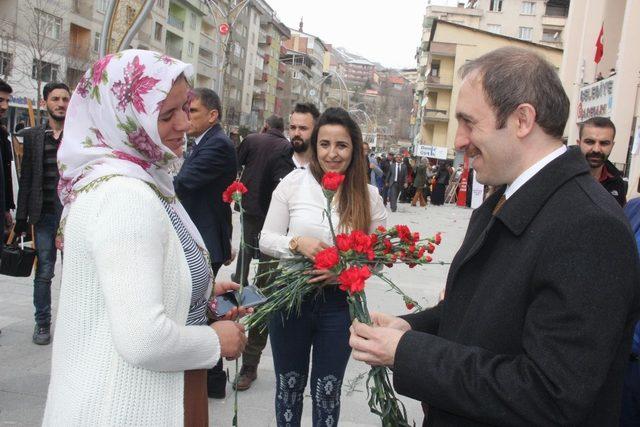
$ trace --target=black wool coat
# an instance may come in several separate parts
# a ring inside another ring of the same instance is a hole
[[[505,188],[494,194],[473,214],[462,246],[454,258],[447,279],[445,299],[432,309],[403,317],[413,326],[401,339],[395,355],[394,386],[399,393],[421,401],[427,410],[424,426],[538,425],[613,426],[618,424],[623,377],[629,358],[633,328],[638,317],[640,272],[637,250],[629,225],[616,201],[590,176],[587,164],[578,150],[570,150],[546,166],[507,200],[495,217],[491,213]]]

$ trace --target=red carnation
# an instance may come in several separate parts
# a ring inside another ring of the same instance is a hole
[[[415,301],[414,301],[410,298],[408,296],[404,296],[403,299],[408,310],[412,310],[415,306]]]
[[[328,172],[323,175],[322,181],[322,187],[326,190],[334,192],[337,191],[340,186],[345,179],[345,175],[333,172]]]
[[[341,273],[338,277],[339,286],[342,291],[347,291],[351,294],[362,292],[365,286],[365,281],[371,276],[371,272],[367,266],[360,267],[352,266]]]
[[[435,240],[434,240],[436,245],[439,245],[441,242],[441,233],[437,233],[435,236]]]
[[[411,237],[411,233],[409,228],[405,225],[396,225],[396,230],[399,238],[403,241],[410,241]]]
[[[315,256],[315,268],[322,270],[329,270],[335,267],[339,262],[339,255],[338,251],[336,247],[330,247],[318,252]]]
[[[378,235],[374,233],[370,235],[370,238],[372,246],[375,245],[378,241]]]
[[[408,249],[409,253],[413,254],[414,253],[416,248],[415,245],[410,245]]]
[[[422,255],[423,257],[425,250],[426,252],[426,248],[423,246],[421,246],[418,252],[417,257],[418,258],[422,258]]]
[[[377,227],[376,230],[377,231],[381,233],[386,233],[387,230],[386,229],[384,226],[381,225]]]
[[[418,242],[420,239],[420,233],[418,232],[414,232],[413,234],[413,238],[414,242]]]
[[[351,246],[351,239],[349,235],[342,233],[343,234],[338,234],[336,237],[336,244],[338,249],[343,252],[346,252],[352,249]]]
[[[222,196],[224,202],[229,203],[234,200],[237,202],[241,202],[242,199],[242,195],[248,191],[244,184],[239,181],[234,181],[224,192]]]
[[[424,259],[427,263],[433,262],[432,261],[432,257],[428,255],[426,255]]]
[[[435,251],[435,247],[432,243],[428,243],[427,247],[427,251],[430,255],[431,254]]]
[[[391,243],[390,239],[386,239],[383,241],[385,248],[385,250],[387,253],[391,251],[392,247],[392,243]]]
[[[407,301],[406,306],[408,310],[412,310],[415,306],[414,303],[410,302],[408,302]]]
[[[370,250],[372,245],[371,241],[370,236],[359,230],[355,230],[350,234],[351,242],[351,247],[357,252],[362,253],[366,253]]]

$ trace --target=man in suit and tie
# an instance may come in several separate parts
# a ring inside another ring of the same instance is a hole
[[[548,425],[618,426],[623,378],[629,359],[633,331],[639,312],[640,262],[628,222],[615,200],[591,175],[581,151],[564,147],[562,138],[569,111],[569,102],[554,67],[530,50],[510,47],[498,49],[466,63],[460,71],[462,81],[456,106],[457,128],[455,148],[467,152],[480,183],[500,187],[473,214],[462,246],[453,259],[447,279],[444,299],[431,309],[401,317],[372,312],[373,326],[354,323],[351,339],[354,358],[375,365],[391,366],[395,391],[423,402],[427,426]]]
[[[395,156],[395,161],[389,165],[385,179],[385,184],[388,188],[388,194],[391,211],[396,213],[397,207],[397,203],[399,195],[402,189],[407,187],[407,170],[405,165],[402,160],[402,154],[398,153]]]
[[[232,261],[231,239],[232,235],[231,205],[222,201],[222,194],[235,179],[237,174],[237,163],[236,154],[233,144],[220,125],[222,108],[219,96],[212,90],[204,88],[195,88],[194,97],[190,105],[190,123],[189,136],[195,138],[194,146],[174,180],[175,192],[202,236],[210,256],[212,268],[215,276],[223,264]],[[208,371],[208,391],[210,397],[223,398],[225,394],[226,382],[226,375],[222,370],[222,360],[217,366]]]
[[[24,154],[21,167],[16,215],[15,234],[20,235],[26,233],[28,224],[34,225],[34,238],[38,253],[38,259],[34,281],[35,326],[32,341],[40,346],[50,344],[51,302],[51,287],[57,255],[57,251],[55,242],[62,210],[62,206],[57,193],[59,174],[57,163],[57,151],[62,138],[66,112],[70,98],[70,91],[65,83],[50,82],[43,87],[43,101],[47,109],[48,119],[46,125],[25,130],[21,133],[24,137]]]

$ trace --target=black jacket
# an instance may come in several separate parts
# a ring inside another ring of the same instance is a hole
[[[521,426],[613,426],[618,425],[623,378],[629,359],[633,329],[638,316],[640,271],[637,249],[628,222],[619,206],[591,176],[583,155],[577,150],[569,150],[544,168],[508,199],[496,216],[491,213],[504,191],[504,187],[491,196],[472,215],[465,238],[451,265],[447,280],[445,299],[434,308],[403,317],[413,326],[400,340],[395,356],[394,387],[400,393],[429,405],[425,426],[475,426],[498,425]]]
[[[390,186],[393,182],[395,173],[395,170],[397,162],[394,161],[389,164],[385,177],[385,184]],[[398,172],[398,178],[397,180],[398,184],[402,186],[406,183],[408,171],[406,166],[403,161],[400,164],[400,168]]]
[[[27,220],[31,224],[37,224],[40,218],[42,211],[43,198],[44,140],[46,127],[42,126],[23,130],[21,134],[23,137],[23,146],[24,152],[21,167],[21,172],[19,180],[18,199],[16,214],[16,220]]]
[[[243,208],[248,215],[264,219],[267,213],[273,191],[280,181],[284,177],[295,168],[292,158],[292,147],[290,143],[284,136],[282,132],[276,129],[271,129],[264,133],[247,135],[238,149],[238,162],[242,171],[241,180],[249,190],[243,199]]]
[[[221,263],[231,259],[231,246],[232,226],[230,205],[222,200],[223,193],[236,177],[237,171],[237,162],[235,150],[231,141],[225,134],[221,126],[217,124],[208,130],[185,161],[180,171],[174,180],[175,192],[192,220],[201,234],[211,258],[211,263]]]
[[[13,197],[12,170],[11,165],[13,159],[11,142],[7,131],[4,127],[0,125],[0,161],[2,165],[2,191],[0,194],[0,199],[5,201],[4,211],[8,211],[15,208]]]
[[[623,179],[622,174],[611,162],[606,160],[604,166],[612,177],[607,178],[606,180],[601,182],[603,186],[617,201],[622,208],[626,204],[626,200],[627,184]]]

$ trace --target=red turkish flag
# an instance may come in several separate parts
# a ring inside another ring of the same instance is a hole
[[[596,64],[600,62],[603,56],[604,51],[603,40],[603,32],[604,28],[602,24],[596,43],[596,51],[595,55],[594,60]]]

